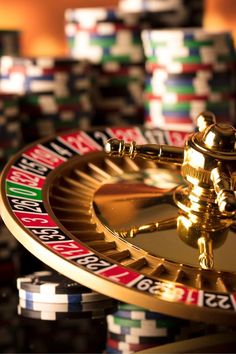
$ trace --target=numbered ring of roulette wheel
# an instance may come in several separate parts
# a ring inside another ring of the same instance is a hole
[[[236,296],[235,289],[236,281],[232,251],[234,242],[233,231],[224,255],[215,255],[215,269],[207,270],[199,268],[195,250],[185,244],[177,237],[176,230],[167,230],[134,238],[123,239],[116,230],[138,223],[150,222],[161,216],[169,216],[177,213],[177,209],[172,202],[173,189],[183,182],[178,167],[167,164],[158,164],[136,158],[132,161],[129,157],[121,159],[107,156],[103,150],[106,140],[111,137],[122,138],[128,142],[134,140],[138,143],[183,144],[185,134],[142,129],[136,127],[108,128],[98,131],[75,131],[42,140],[26,147],[7,163],[1,177],[1,216],[11,232],[29,251],[52,268],[75,281],[107,296],[153,311],[182,318],[188,318],[210,322],[230,324],[235,322]]]

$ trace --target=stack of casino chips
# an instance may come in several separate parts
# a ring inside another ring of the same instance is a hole
[[[25,57],[2,56],[0,59],[0,85],[1,91],[18,94],[31,94],[52,93],[59,97],[64,96],[75,95],[82,92],[87,92],[90,88],[91,84],[90,77],[90,68],[87,62],[64,57],[39,57],[35,58]]]
[[[204,5],[204,0],[135,0],[119,0],[118,6],[121,11],[127,13],[134,13],[139,14],[139,20],[142,25],[149,28],[191,27],[197,27],[202,26],[203,19]]]
[[[0,91],[0,171],[5,164],[14,153],[18,150],[22,143],[22,137],[21,124],[19,118],[19,100],[17,96],[10,94],[5,94]]]
[[[3,92],[8,92],[15,93],[21,96],[21,116],[23,133],[25,142],[30,142],[45,136],[66,130],[75,128],[86,129],[90,126],[92,120],[93,112],[91,101],[91,83],[89,66],[87,62],[69,58],[24,58],[2,57],[0,61],[0,84]]]
[[[235,89],[234,46],[232,37],[229,32],[208,32],[202,29],[175,29],[171,30],[143,30],[142,37],[146,58],[146,67],[148,74],[145,87],[146,124],[150,127],[158,127],[163,129],[187,131],[191,131],[196,127],[195,120],[198,114],[205,110],[209,110],[216,114],[218,122],[224,122],[234,124],[235,120]]]
[[[16,30],[2,29],[0,29],[0,56],[9,55],[19,55],[20,53],[20,32]]]
[[[84,9],[67,9],[65,13],[65,18],[66,22],[65,27],[65,31],[69,47],[69,52],[71,56],[80,59],[88,59],[95,64],[110,62],[115,62],[127,64],[139,63],[143,61],[143,54],[142,45],[140,37],[140,29],[138,23],[138,17],[134,16],[124,15],[116,9],[110,8],[88,8]]]
[[[21,95],[25,93],[26,72],[26,68],[28,61],[24,58],[12,56],[0,56],[0,92],[5,93],[12,94]]]
[[[185,320],[155,312],[145,310],[145,309],[132,305],[124,303],[118,303],[118,311],[107,316],[107,320],[108,328],[106,352],[107,354],[111,353],[118,354],[122,353],[127,354],[141,351],[150,348],[166,344],[199,336],[205,335],[207,331],[207,325],[201,323],[197,323]]]
[[[96,113],[94,125],[115,124],[122,124],[126,123],[135,124],[139,124],[143,123],[143,97],[142,95],[144,83],[144,57],[142,43],[140,35],[141,29],[138,21],[139,17],[133,14],[124,14],[115,9],[107,8],[91,8],[87,9],[68,9],[65,14],[65,29],[70,55],[75,58],[89,60],[93,65],[94,74],[93,89],[93,101]]]
[[[19,294],[18,314],[24,317],[52,321],[63,319],[82,319],[86,318],[93,319],[98,319],[105,318],[106,315],[114,311],[116,307],[116,304],[114,300],[90,289],[65,277],[60,274],[53,271],[40,271],[22,278],[17,278],[17,286]]]

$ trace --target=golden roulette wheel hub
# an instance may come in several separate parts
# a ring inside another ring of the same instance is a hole
[[[176,223],[179,219],[179,202],[186,206],[186,180],[192,182],[194,169],[190,170],[188,156],[191,152],[193,139],[190,143],[185,159],[184,174],[180,162],[180,157],[185,138],[180,133],[166,132],[135,127],[125,128],[109,128],[85,132],[81,131],[74,131],[42,140],[28,146],[11,159],[3,171],[1,178],[1,216],[11,232],[26,248],[42,261],[69,278],[113,298],[152,310],[179,317],[218,323],[234,324],[236,316],[236,265],[234,261],[235,236],[234,229],[234,212],[226,210],[220,225],[227,230],[227,236],[219,237],[215,242],[216,234],[198,247],[196,237],[186,241],[185,234],[179,237]],[[169,146],[164,160],[145,159],[133,150],[134,146],[158,146],[176,145],[177,140],[179,144],[176,156]],[[110,156],[103,150],[109,138],[123,139],[126,143],[123,148],[130,150],[122,158]],[[206,208],[205,192],[207,171],[197,187],[194,185],[191,202],[195,208],[194,194],[197,188],[204,190],[201,200],[201,208]],[[129,238],[121,230],[131,230],[135,226],[152,225],[155,220],[156,229],[142,229],[140,234]],[[208,256],[214,250],[214,264],[204,268],[198,260],[198,253]],[[219,214],[211,195],[210,202],[214,205],[211,223]],[[228,184],[221,179],[217,186],[225,191]],[[184,206],[180,214],[182,218],[186,216],[186,211]],[[221,192],[221,203],[226,201]],[[219,165],[222,168],[222,158]],[[198,218],[195,227],[200,222]],[[195,216],[199,211],[194,210]]]

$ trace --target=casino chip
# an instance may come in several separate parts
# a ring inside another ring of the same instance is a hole
[[[17,309],[18,315],[29,318],[36,319],[51,321],[59,320],[64,319],[85,319],[83,318],[96,319],[105,318],[107,314],[108,314],[114,311],[115,307],[114,306],[107,309],[103,309],[101,308],[97,310],[92,311],[62,312],[56,311],[58,312],[50,311],[37,311],[24,308],[19,305],[18,305]]]
[[[139,22],[151,28],[181,27],[197,27],[202,26],[203,15],[204,7],[204,1],[202,0],[133,0],[120,0],[118,4],[119,9],[125,13],[134,13],[139,14],[140,18]]]
[[[68,303],[72,304],[79,303],[90,303],[90,302],[106,300],[107,298],[106,296],[95,292],[89,292],[89,289],[85,288],[80,289],[81,293],[80,294],[78,289],[78,293],[66,294],[52,294],[49,289],[50,288],[45,289],[43,285],[40,293],[36,293],[23,290],[24,289],[19,289],[19,297],[27,301],[43,302],[56,304],[59,303]]]
[[[87,9],[68,9],[65,14],[65,31],[70,55],[74,58],[88,60],[92,66],[93,70],[93,93],[92,97],[95,110],[93,125],[106,125],[143,124],[144,112],[143,98],[144,78],[144,56],[141,38],[141,29],[138,14],[127,14],[116,8],[89,8]]]
[[[130,310],[126,309],[122,310],[120,309],[116,312],[116,316],[119,318],[127,319],[132,320],[146,320],[144,319],[153,320],[160,320],[166,321],[168,320],[168,316],[167,315],[163,315],[159,313],[145,310],[143,309],[138,310],[138,308],[136,309]],[[174,318],[170,317],[170,322],[174,320],[172,319]]]
[[[19,291],[19,297],[27,301],[40,302],[59,304],[61,303],[74,304],[91,302],[98,301],[106,300],[110,299],[106,296],[93,291],[69,279],[58,273],[50,271],[43,271],[39,272],[36,272],[23,278],[17,278],[17,287]]]
[[[108,310],[112,308],[115,308],[115,301],[112,299],[81,303],[46,303],[27,300],[20,298],[19,299],[19,303],[20,307],[30,310],[36,311],[53,312],[84,312],[93,311],[95,312],[101,309],[104,310]]]
[[[118,9],[112,8],[86,8],[82,9],[68,9],[65,13],[65,31],[71,56],[78,59],[86,59],[96,64],[111,62],[124,63],[139,63],[143,61],[143,50],[140,36],[139,19],[137,15],[129,16],[121,13]]]
[[[72,319],[73,318],[91,318],[102,318],[116,310],[116,302],[108,297],[98,293],[67,278],[60,274],[53,271],[40,271],[22,278],[17,278],[17,287],[19,291],[19,297],[18,314],[30,318],[46,320],[54,320],[66,318]]]
[[[219,122],[235,124],[235,78],[234,80],[235,62],[234,43],[231,33],[227,32],[209,32],[202,29],[191,28],[187,29],[145,30],[142,33],[142,37],[146,59],[146,68],[148,73],[145,83],[145,97],[146,125],[150,127],[158,127],[164,129],[191,132],[196,128],[195,118],[204,110],[210,110],[218,117]]]
[[[19,119],[19,99],[16,95],[3,93],[0,89],[0,170],[14,153],[16,153],[18,149],[22,146],[22,138],[21,125]]]
[[[68,319],[79,319],[86,318],[90,319],[101,318],[105,318],[107,314],[113,313],[116,309],[116,305],[115,301],[111,299],[109,300],[95,302],[85,303],[58,303],[47,303],[31,301],[25,300],[20,297],[18,307],[18,314],[23,316],[36,319],[47,320],[56,320],[65,318]]]
[[[131,304],[122,303],[118,303],[118,311],[115,312],[107,316],[107,323],[108,327],[106,353],[131,353],[160,345],[170,343],[200,335],[204,335],[207,330],[206,325],[202,323],[196,323],[155,312],[146,310]]]
[[[168,342],[168,338],[164,337],[146,336],[137,335],[123,334],[119,334],[111,332],[109,332],[108,337],[108,339],[112,339],[118,341],[124,342],[130,344],[146,344],[150,345],[157,344],[164,344]]]
[[[113,323],[119,325],[126,327],[135,328],[149,329],[162,328],[171,328],[176,326],[178,322],[171,319],[133,319],[125,318],[120,316],[117,313],[113,315]]]
[[[120,341],[118,341],[114,339],[108,339],[107,344],[110,350],[111,348],[116,349],[118,350],[127,352],[128,351],[132,351],[134,352],[142,350],[149,348],[153,346],[152,344],[132,344]]]
[[[90,77],[90,67],[87,61],[81,61],[72,58],[54,57],[39,57],[35,58],[27,57],[18,57],[2,56],[0,59],[0,75],[1,91],[11,93],[22,95],[27,94],[53,94],[57,97],[66,97],[84,92],[88,92],[91,86]]]
[[[91,99],[91,69],[87,61],[80,61],[76,59],[59,57],[39,57],[37,58],[4,56],[0,58],[0,86],[3,93],[9,93],[18,95],[19,109],[17,119],[18,125],[20,116],[21,127],[25,143],[31,142],[40,138],[74,128],[87,129],[91,126],[93,115],[93,109]]]

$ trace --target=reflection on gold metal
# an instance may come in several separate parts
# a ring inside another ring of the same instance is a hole
[[[126,143],[122,140],[112,139],[108,140],[105,146],[106,152],[113,156],[119,157],[128,156],[131,158],[138,157],[156,162],[173,163],[177,165],[181,165],[181,173],[187,184],[176,189],[174,196],[175,202],[179,209],[179,213],[177,219],[177,228],[179,236],[184,242],[191,246],[199,249],[199,264],[204,269],[212,269],[214,265],[213,258],[213,249],[222,245],[225,241],[230,227],[234,225],[234,221],[236,210],[235,183],[236,137],[236,130],[231,126],[227,124],[217,124],[214,115],[209,112],[204,112],[198,116],[197,121],[199,132],[190,135],[186,141],[184,148],[154,144],[138,145],[134,142]],[[167,229],[175,226],[176,221],[172,218],[168,220],[163,220],[145,225],[137,226],[133,227],[129,230],[120,231],[121,237],[133,237],[139,233],[156,231],[160,229]]]
[[[142,233],[151,232],[169,229],[173,228],[177,226],[177,222],[176,217],[171,218],[165,219],[164,219],[155,223],[152,223],[139,226],[135,226],[128,230],[120,230],[119,233],[122,237],[126,238],[129,237],[133,238],[134,237],[138,234]]]
[[[145,225],[151,222],[156,215],[161,219],[166,219],[172,215],[176,215],[172,223],[177,221],[178,209],[173,199],[173,193],[183,181],[178,168],[173,170],[170,165],[157,165],[148,160],[123,158],[119,159],[108,157],[102,152],[97,152],[83,157],[79,156],[64,164],[52,173],[48,179],[45,195],[49,200],[50,210],[61,225],[77,239],[109,259],[114,260],[124,266],[138,271],[147,276],[152,276],[156,281],[164,280],[173,287],[176,282],[183,285],[208,291],[231,292],[236,290],[236,272],[234,246],[235,235],[231,230],[225,243],[226,253],[221,248],[215,251],[216,269],[209,272],[199,269],[198,264],[195,259],[197,252],[196,248],[191,248],[178,237],[175,228],[171,232],[163,230],[165,225],[155,233],[150,233],[148,237],[144,234],[127,240],[119,236],[116,231],[120,229],[141,223]],[[85,190],[90,192],[92,198],[88,199]],[[163,294],[163,298],[170,296],[167,291]],[[91,179],[97,183],[91,184]],[[174,308],[172,314],[176,314]]]
[[[109,139],[105,146],[105,151],[112,156],[117,157],[129,156],[130,158],[134,158],[137,156],[145,159],[152,160],[156,162],[165,162],[174,163],[180,165],[182,164],[184,153],[183,149],[179,147],[174,147],[166,145],[146,144],[148,145],[137,145],[134,141],[130,143],[125,143],[124,140],[113,139]]]
[[[212,269],[214,264],[213,261],[213,254],[212,239],[208,237],[208,234],[207,236],[203,236],[199,237],[197,241],[198,241],[199,253],[200,253],[199,260],[201,266],[205,269]]]

